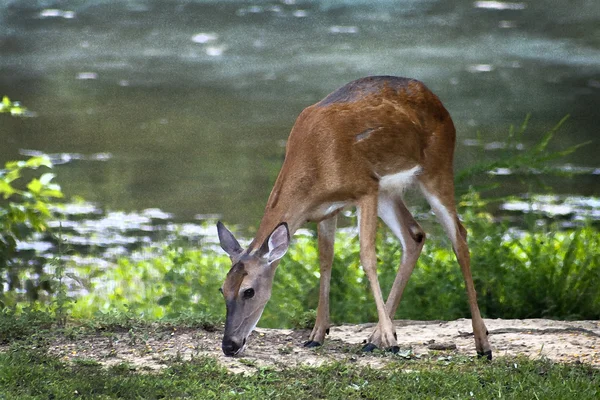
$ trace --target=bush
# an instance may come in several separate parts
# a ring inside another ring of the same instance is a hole
[[[46,232],[48,221],[55,217],[51,211],[50,206],[54,200],[63,196],[59,185],[53,183],[54,174],[47,172],[36,178],[35,172],[42,167],[53,168],[49,158],[45,156],[36,156],[24,161],[15,161],[7,162],[4,169],[0,169],[0,306],[16,305],[17,297],[14,289],[25,289],[29,299],[36,300],[40,289],[50,290],[50,284],[44,271],[44,263],[36,263],[33,267],[33,272],[37,275],[37,279],[30,275],[22,281],[22,272],[31,267],[16,257],[17,243],[30,239],[33,232]],[[4,292],[5,283],[9,292]]]
[[[540,317],[570,319],[600,319],[600,286],[593,284],[600,279],[600,237],[592,227],[581,227],[569,233],[542,229],[513,236],[507,235],[507,226],[495,223],[486,213],[466,212],[465,224],[469,229],[469,241],[472,257],[472,269],[482,314],[489,318],[527,318]],[[227,257],[214,250],[174,249],[166,246],[146,260],[134,260],[139,254],[119,260],[116,267],[106,271],[93,282],[94,287],[73,306],[73,316],[88,317],[98,313],[120,312],[151,319],[201,315],[214,319],[222,319],[225,314],[224,302],[218,290],[230,265]],[[396,317],[407,319],[453,319],[470,316],[462,274],[449,243],[435,240],[435,235],[426,245],[406,289]],[[259,325],[269,327],[307,326],[318,300],[319,271],[315,237],[300,234],[279,267],[275,279],[272,296]],[[332,321],[339,323],[357,323],[377,320],[377,313],[368,282],[359,263],[357,238],[355,233],[339,232],[336,238],[336,249],[332,273],[331,302]],[[385,294],[391,288],[400,259],[400,244],[385,228],[378,237],[378,253],[380,257],[380,283]]]
[[[92,281],[93,285],[88,294],[78,298],[76,303],[72,305],[72,316],[87,318],[97,315],[116,313],[151,319],[200,318],[207,321],[214,321],[224,315],[224,306],[219,289],[230,264],[228,257],[208,249],[202,250],[185,250],[178,247],[164,246],[158,249],[146,249],[130,258],[122,258],[111,268],[102,272],[96,271],[97,276]],[[87,266],[86,271],[97,268]],[[152,254],[146,258],[142,254]],[[69,266],[77,270],[77,265]]]

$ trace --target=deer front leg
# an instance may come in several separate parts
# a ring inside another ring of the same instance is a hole
[[[337,215],[322,221],[318,225],[318,240],[320,271],[320,286],[316,322],[307,342],[303,345],[306,347],[316,347],[324,344],[325,335],[329,333],[330,324],[329,303],[329,297],[331,274],[331,268],[333,263],[335,234],[337,222]]]
[[[378,327],[372,335],[363,350],[370,351],[376,348],[385,348],[397,353],[398,349],[395,332],[392,321],[387,312],[378,280],[377,271],[377,260],[375,244],[377,224],[377,214],[378,200],[377,195],[373,196],[364,196],[359,203],[359,224],[360,246],[360,256],[362,265],[369,280],[372,291],[375,299],[379,320]]]

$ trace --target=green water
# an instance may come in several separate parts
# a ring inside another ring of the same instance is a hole
[[[80,195],[109,209],[129,211],[155,207],[173,214],[175,219],[189,221],[196,216],[215,215],[244,226],[256,226],[283,157],[285,140],[299,111],[347,82],[366,75],[387,74],[419,78],[438,94],[452,115],[458,130],[456,169],[464,168],[485,158],[497,157],[510,124],[520,124],[528,113],[532,114],[526,144],[534,142],[567,113],[572,116],[556,138],[555,149],[590,140],[596,141],[560,163],[586,168],[590,173],[557,183],[557,193],[587,196],[600,196],[598,149],[600,106],[600,3],[595,0],[492,2],[452,1],[243,1],[37,1],[0,1],[0,93],[22,102],[38,115],[25,119],[0,117],[0,163],[38,150],[55,155],[58,179],[67,195]],[[468,145],[480,133],[487,149]],[[515,184],[508,176],[504,182],[508,190]]]

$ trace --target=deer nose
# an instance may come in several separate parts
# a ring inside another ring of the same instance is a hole
[[[223,353],[227,356],[232,356],[236,354],[243,345],[240,345],[233,340],[229,338],[224,338],[222,344],[222,349]]]

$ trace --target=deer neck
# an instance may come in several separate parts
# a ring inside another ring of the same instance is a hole
[[[277,226],[282,223],[286,223],[291,237],[301,225],[306,222],[312,199],[311,193],[308,185],[301,183],[296,179],[288,179],[285,174],[285,168],[283,168],[268,199],[264,214],[259,225],[256,236],[248,248],[250,252],[258,250]]]

